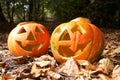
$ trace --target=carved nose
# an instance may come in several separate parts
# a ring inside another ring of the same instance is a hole
[[[35,38],[32,32],[31,31],[28,35],[27,40],[35,40]]]
[[[79,44],[79,39],[81,35],[82,34],[78,31],[76,31],[75,33],[74,31],[72,38],[72,43],[71,41],[72,45],[70,47],[71,50],[75,52],[77,50],[78,42]]]

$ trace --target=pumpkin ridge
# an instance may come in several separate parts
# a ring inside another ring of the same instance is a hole
[[[94,32],[92,28],[89,23],[87,24],[90,26],[92,33],[91,31],[92,36],[92,40],[91,45],[92,45],[93,45],[94,39],[94,35],[93,34]],[[89,54],[87,58],[87,60],[89,60],[89,56],[93,53],[90,52],[92,52],[92,48],[93,46],[91,46],[91,48]]]

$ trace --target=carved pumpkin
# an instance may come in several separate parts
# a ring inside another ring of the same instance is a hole
[[[11,52],[16,56],[28,56],[37,57],[42,55],[45,54],[45,53],[47,50],[49,46],[50,38],[50,36],[46,28],[42,25],[38,23],[32,22],[23,22],[19,24],[18,23],[17,27],[14,28],[10,33],[8,37],[8,47]]]
[[[91,24],[89,19],[80,17],[78,18],[77,18],[66,23],[63,23],[56,27],[51,36],[51,38],[50,43],[52,52],[54,56],[58,62],[65,62],[68,58],[72,57],[76,60],[82,59],[90,61],[91,63],[97,60],[100,56],[100,55],[102,52],[104,48],[104,36],[103,34],[95,25]]]

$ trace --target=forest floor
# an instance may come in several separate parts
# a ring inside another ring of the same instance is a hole
[[[0,34],[0,80],[120,80],[120,31],[119,29],[115,29],[104,28],[100,29],[104,32],[105,36],[106,47],[105,48],[102,54],[100,59],[96,62],[92,64],[85,60],[74,61],[74,60],[75,59],[71,58],[67,61],[66,62],[61,64],[57,63],[57,62],[51,54],[51,50],[49,49],[47,53],[47,54],[37,58],[33,58],[28,56],[24,57],[23,56],[17,57],[13,56],[9,50],[8,49],[7,44],[7,40],[8,34]]]

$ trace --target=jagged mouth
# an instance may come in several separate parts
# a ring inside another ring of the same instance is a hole
[[[68,57],[80,55],[81,53],[87,50],[90,46],[92,42],[90,40],[88,43],[84,45],[84,48],[83,45],[79,45],[77,50],[75,52],[71,50],[68,46],[59,46],[58,52],[61,53],[59,54],[65,57]],[[82,46],[82,47],[81,48],[81,46]]]
[[[20,41],[16,41],[19,46],[23,49],[27,51],[32,52],[33,48],[34,49],[38,50],[41,49],[44,44],[43,42],[39,44],[32,45],[28,44],[26,46],[22,46],[22,43]]]

